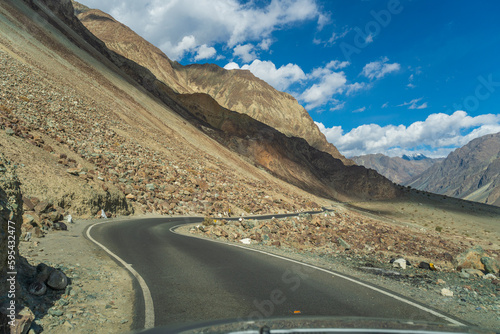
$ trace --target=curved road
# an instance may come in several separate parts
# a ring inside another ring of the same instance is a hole
[[[149,218],[115,222],[111,221],[92,226],[89,235],[123,260],[138,272],[150,290],[154,309],[154,327],[226,319],[252,320],[269,317],[303,315],[368,317],[417,320],[461,324],[445,316],[378,288],[374,288],[339,274],[282,258],[222,243],[172,233],[171,228],[180,224],[199,223],[203,218]],[[145,327],[145,301],[140,285],[135,281],[137,298],[134,324],[137,329]],[[146,327],[152,327],[153,323],[146,322]]]

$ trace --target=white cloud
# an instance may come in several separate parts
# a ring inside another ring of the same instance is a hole
[[[321,31],[324,27],[330,23],[331,23],[331,18],[329,14],[324,14],[320,13],[318,17],[318,30]]]
[[[259,48],[266,51],[269,50],[269,49],[273,42],[272,39],[268,38],[262,40],[258,45]]]
[[[360,83],[356,82],[352,84],[348,84],[346,87],[346,95],[350,95],[355,93],[356,92],[361,90],[370,88],[370,85],[369,85],[365,83]]]
[[[331,72],[327,73],[323,72],[319,82],[314,84],[303,92],[298,98],[305,103],[305,108],[310,110],[325,104],[332,101],[334,95],[340,93],[344,90],[347,80],[344,72]],[[317,76],[318,72],[314,75]]]
[[[195,37],[191,35],[187,36],[184,36],[181,41],[174,45],[173,45],[168,41],[159,47],[168,53],[171,59],[175,60],[183,58],[186,53],[193,51],[196,47],[197,43]]]
[[[389,59],[386,57],[381,60],[382,61],[377,61],[371,62],[365,65],[361,74],[365,76],[370,79],[379,79],[392,72],[399,71],[400,69],[400,64],[396,63],[387,63]]]
[[[357,113],[364,112],[366,109],[366,107],[363,107],[356,109],[351,112],[353,113]]]
[[[419,105],[417,104],[423,99],[421,98],[416,98],[418,99],[414,99],[408,102],[405,102],[396,106],[408,106],[408,109],[426,109],[428,106],[427,102],[425,102]]]
[[[350,62],[346,61],[341,61],[343,62],[336,60],[331,60],[325,67],[328,69],[333,69],[335,70],[344,68],[350,65]]]
[[[195,56],[195,60],[207,59],[212,58],[216,55],[217,52],[216,52],[215,48],[211,47],[209,47],[205,44],[204,44],[200,46],[197,51],[197,55]]]
[[[352,30],[348,28],[345,28],[341,33],[333,32],[331,36],[328,40],[323,40],[318,38],[314,38],[313,41],[313,43],[319,45],[319,44],[323,44],[325,46],[331,46],[335,44],[337,40],[344,38],[344,37]]]
[[[246,69],[251,71],[254,75],[268,83],[278,90],[285,91],[292,85],[298,83],[304,87],[308,87],[299,92],[289,92],[309,110],[328,104],[331,111],[342,109],[344,106],[344,102],[337,100],[336,95],[346,93],[344,94],[349,95],[361,90],[370,88],[370,84],[356,82],[348,85],[346,76],[343,71],[337,72],[333,71],[349,66],[350,62],[334,60],[329,62],[323,67],[313,69],[309,74],[305,74],[301,68],[295,64],[286,64],[277,69],[273,62],[256,59],[250,64],[246,64],[240,67],[236,62],[230,62],[224,68],[229,70],[236,69]]]
[[[332,101],[334,102],[334,106],[330,108],[330,111],[334,111],[343,109],[345,105],[345,102],[341,102],[337,100]]]
[[[251,44],[246,44],[244,45],[238,45],[234,47],[233,54],[235,57],[239,57],[240,58],[245,62],[249,62],[257,58],[257,56],[254,51],[253,52],[254,46]]]
[[[223,67],[227,70],[240,69],[239,65],[238,64],[234,62],[231,62],[226,65]]]
[[[419,121],[412,124],[407,127],[403,125],[389,125],[382,127],[376,124],[364,124],[345,134],[341,126],[327,128],[321,123],[316,123],[329,142],[333,143],[343,154],[350,157],[365,154],[382,153],[395,156],[395,152],[410,152],[422,147],[428,148],[418,151],[428,156],[445,156],[455,148],[463,146],[475,138],[492,133],[500,132],[500,114],[485,114],[474,117],[468,116],[465,111],[457,111],[450,115],[439,113],[429,115],[425,121]]]
[[[80,0],[84,4],[93,8],[98,8],[110,14],[155,45],[159,46],[169,57],[178,59],[184,54],[179,51],[173,54],[174,48],[187,36],[193,36],[197,43],[194,47],[198,47],[204,44],[211,45],[222,43],[231,48],[239,44],[245,44],[249,42],[259,42],[271,36],[273,32],[307,20],[318,20],[318,22],[325,22],[315,0],[275,0],[267,2],[264,6],[258,5],[254,1],[242,2],[235,0],[154,0],[146,1],[126,0]]]
[[[263,61],[256,59],[250,64],[243,65],[241,69],[249,70],[257,77],[265,81],[275,88],[281,91],[285,90],[292,84],[300,81],[306,79],[306,75],[298,65],[289,63],[291,64],[284,65],[277,69],[273,62],[269,61]],[[226,69],[240,69],[239,65],[234,62],[232,62],[223,67]]]
[[[387,108],[389,105],[389,103],[388,102],[384,103],[381,107],[382,108]]]

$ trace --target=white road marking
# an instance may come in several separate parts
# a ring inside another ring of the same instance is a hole
[[[122,264],[137,280],[141,288],[144,297],[145,309],[145,314],[144,329],[154,328],[155,324],[154,317],[154,306],[152,297],[149,289],[146,283],[139,273],[123,260],[103,245],[90,236],[90,232],[92,228],[97,225],[105,223],[106,222],[102,222],[91,225],[86,232],[88,238],[97,245]]]
[[[208,239],[203,238],[203,240],[219,243],[235,247],[242,248],[247,250],[264,254],[287,261],[291,262],[312,268],[321,271],[325,272],[332,275],[336,277],[342,278],[349,281],[378,292],[402,302],[410,305],[433,315],[441,318],[455,325],[466,326],[466,325],[445,315],[421,305],[405,299],[396,295],[365,283],[332,271],[309,264],[264,251],[250,248],[238,244],[234,244],[215,240],[206,238]],[[183,224],[169,228],[170,232],[176,234],[199,239],[199,237],[182,234],[175,232],[175,229],[179,227],[185,225]]]

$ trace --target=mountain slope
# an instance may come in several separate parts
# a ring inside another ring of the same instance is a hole
[[[93,216],[103,209],[113,214],[131,213],[134,206],[136,213],[149,212],[178,214],[193,213],[206,214],[227,212],[229,208],[234,212],[274,212],[316,207],[317,198],[270,175],[210,138],[148,92],[144,87],[154,88],[154,77],[144,69],[118,55],[109,52],[93,37],[78,29],[78,20],[72,16],[73,10],[69,1],[33,1],[26,2],[0,1],[0,74],[3,84],[0,99],[0,136],[1,151],[17,166],[22,190],[26,197],[37,197],[40,201],[53,203],[74,216]],[[45,4],[49,5],[60,17],[52,14]],[[73,31],[68,25],[75,24]]]
[[[0,102],[1,124],[5,131],[0,131],[2,150],[20,168],[18,174],[21,180],[23,193],[58,205],[67,212],[77,216],[92,216],[104,209],[114,214],[137,212],[151,212],[177,214],[195,213],[210,214],[225,212],[284,212],[317,207],[326,202],[309,192],[330,198],[388,198],[396,196],[398,190],[386,179],[361,167],[346,168],[341,161],[313,148],[300,138],[291,138],[247,116],[223,108],[207,94],[179,94],[159,80],[147,69],[111,51],[85,28],[73,14],[73,8],[70,1],[43,0],[26,0],[26,4],[18,1],[0,2],[0,62],[4,84]]]
[[[351,158],[356,164],[364,166],[364,167],[373,169],[390,180],[399,184],[404,184],[422,173],[436,163],[442,160],[442,159],[419,158],[418,160],[413,159],[396,157],[391,157],[381,154],[371,154],[367,155],[359,156]]]
[[[473,140],[462,148],[460,148],[449,154],[445,160],[433,166],[428,170],[407,183],[407,185],[419,189],[474,201],[500,206],[500,133],[480,137]]]
[[[247,70],[233,70],[229,71],[212,64],[196,64],[184,66],[172,61],[156,47],[149,43],[130,29],[102,11],[94,9],[89,9],[75,2],[76,13],[83,24],[95,35],[101,40],[105,42],[107,47],[147,68],[161,81],[178,93],[206,93],[213,97],[220,105],[228,109],[247,114],[253,118],[278,130],[288,136],[293,136],[304,138],[312,146],[322,151],[329,153],[335,158],[340,159],[347,165],[353,162],[341,155],[335,147],[328,142],[305,109],[290,95],[276,90],[265,82],[257,78]]]

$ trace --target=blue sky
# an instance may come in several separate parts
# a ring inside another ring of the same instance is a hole
[[[229,69],[247,69],[276,88],[291,94],[305,107],[329,141],[336,145],[343,154],[350,156],[371,153],[384,153],[392,156],[413,153],[422,153],[434,157],[443,156],[479,136],[500,131],[500,6],[498,1],[474,1],[386,0],[274,0],[270,1],[204,0],[153,0],[149,1],[121,0],[81,0],[84,5],[106,11],[161,49],[172,59],[184,64],[210,62]]]

